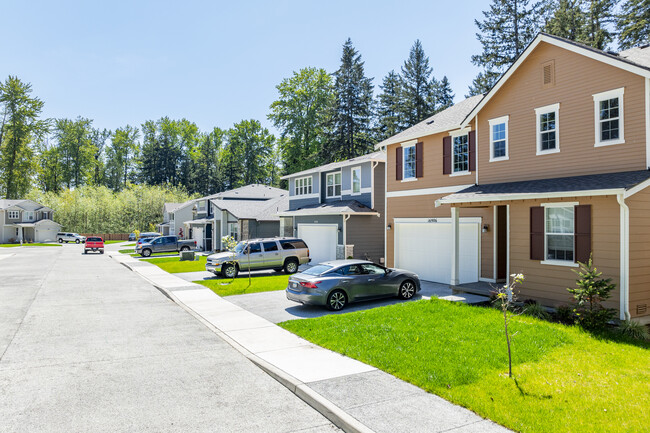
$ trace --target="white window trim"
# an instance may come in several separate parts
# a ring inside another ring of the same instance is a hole
[[[472,173],[469,169],[470,164],[469,157],[469,133],[472,129],[468,127],[462,129],[450,132],[449,134],[451,137],[451,172],[449,175],[450,177],[468,175]],[[463,136],[467,134],[468,140],[467,144],[468,146],[468,169],[463,171],[454,172],[454,139],[459,136]]]
[[[616,89],[599,93],[593,95],[594,105],[594,109],[595,147],[599,147],[620,144],[625,144],[624,135],[624,107],[623,105],[624,87]],[[601,123],[599,113],[600,109],[599,106],[601,101],[618,97],[619,101],[619,138],[614,140],[601,141],[600,127]]]
[[[548,251],[547,248],[547,229],[546,222],[547,214],[546,209],[551,208],[575,207],[575,206],[579,205],[579,202],[554,202],[552,203],[542,203],[541,206],[544,207],[544,256],[546,257]],[[575,211],[574,214],[574,230],[573,237],[574,242],[573,253],[574,257],[573,261],[555,260],[546,259],[541,261],[540,260],[540,264],[547,265],[559,266],[572,267],[578,267],[575,256]]]
[[[9,210],[8,213],[8,219],[13,220],[18,220],[20,217],[20,212],[15,210]],[[13,216],[14,215],[16,216]]]
[[[340,193],[339,195],[328,195],[328,180],[329,176],[333,176],[334,178],[333,185],[334,193],[336,189],[335,176],[336,174],[340,174],[341,183],[338,184],[341,188],[341,193],[342,191],[342,174],[340,170],[339,171],[328,173],[326,175],[326,180],[325,184],[326,192],[325,197],[328,198],[339,198],[341,197]]]
[[[351,168],[350,177],[351,175],[351,191],[350,195],[355,196],[357,196],[362,194],[361,178],[361,166],[356,166]],[[359,175],[358,177],[359,179],[359,192],[354,192],[354,171],[358,171]]]
[[[509,123],[509,114],[501,117],[493,119],[488,120],[490,133],[489,135],[490,137],[490,148],[489,150],[490,154],[489,158],[489,162],[495,162],[500,161],[509,160],[509,135],[508,131]],[[497,125],[505,122],[505,156],[501,157],[494,157],[493,154],[493,125]]]
[[[416,140],[407,143],[410,144],[402,143],[403,152],[402,150],[402,182],[417,181],[416,172],[417,169],[414,170],[414,175],[407,178],[405,174],[406,163],[405,159],[406,155],[406,149],[416,146]],[[417,155],[416,153],[415,158],[417,162]]]
[[[313,194],[313,177],[311,176],[304,176],[302,177],[296,178],[294,181],[294,196],[302,197],[309,196]],[[307,179],[311,180],[310,186],[312,191],[309,193],[304,193],[298,194],[298,181],[303,180],[303,189],[306,188],[305,182]]]
[[[559,113],[560,105],[560,103],[553,104],[541,107],[535,108],[536,122],[536,155],[543,155],[556,153],[560,153],[559,126]],[[555,111],[555,137],[556,145],[555,149],[545,150],[541,150],[540,114],[543,114]]]

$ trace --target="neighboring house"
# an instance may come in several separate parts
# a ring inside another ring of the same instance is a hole
[[[62,225],[52,221],[53,210],[31,200],[10,200],[0,199],[0,243],[19,242],[52,242],[56,241],[56,235]]]
[[[592,253],[594,264],[619,287],[608,306],[618,308],[621,318],[631,317],[650,322],[650,172],[650,47],[646,46],[614,54],[540,33],[485,97],[472,97],[377,145],[387,152],[387,188],[386,253],[388,265],[417,271],[424,280],[448,283],[467,291],[486,291],[490,286],[478,282],[503,282],[511,272],[525,275],[519,299],[533,298],[551,307],[571,302],[566,288],[575,286],[577,261],[586,261]]]
[[[163,210],[163,222],[158,225],[160,232],[178,235],[182,232],[185,239],[196,239],[199,249],[207,251],[220,250],[226,248],[222,244],[222,237],[230,235],[237,240],[244,240],[257,237],[271,237],[280,235],[280,219],[275,214],[288,209],[288,191],[259,184],[253,184],[220,193],[191,200],[182,204],[174,203],[165,203]]]
[[[344,161],[332,163],[286,176],[281,179],[289,180],[289,210],[278,214],[282,220],[282,235],[287,236],[298,236],[307,242],[313,263],[351,257],[384,263],[384,203],[385,155],[381,152],[376,152]]]

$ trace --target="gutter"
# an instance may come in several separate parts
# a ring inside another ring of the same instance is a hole
[[[474,203],[500,201],[529,200],[570,197],[598,196],[617,195],[625,194],[625,188],[614,188],[612,189],[593,190],[573,191],[567,191],[543,193],[515,193],[493,194],[487,194],[481,195],[475,198],[460,199],[454,200],[455,199],[447,200],[443,197],[435,201],[435,206],[438,207],[445,204],[451,204]]]
[[[625,202],[625,198],[623,193],[617,195],[617,200],[620,206],[620,287],[620,320],[629,320],[631,316],[629,310],[629,208]]]

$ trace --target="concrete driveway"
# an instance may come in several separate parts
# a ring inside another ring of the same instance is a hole
[[[61,247],[0,248],[0,399],[0,432],[113,432],[117,431],[192,432],[329,432],[337,430],[331,423],[280,384],[263,372],[179,306],[170,301],[151,285],[106,255],[82,255],[82,245],[68,244]]]
[[[387,298],[350,304],[343,311],[333,312],[319,306],[302,305],[287,299],[284,291],[276,291],[229,296],[224,299],[274,323],[297,319],[318,317],[331,314],[343,314],[354,311],[365,310],[404,302],[408,302],[435,297],[467,303],[479,303],[487,301],[487,297],[469,294],[455,294],[448,285],[423,281],[421,282],[422,290],[416,294],[412,300],[406,301],[395,298]],[[215,275],[209,272],[193,272],[189,273],[178,273],[174,275],[187,281],[195,281],[215,279]],[[254,271],[251,276],[278,275],[273,271]]]

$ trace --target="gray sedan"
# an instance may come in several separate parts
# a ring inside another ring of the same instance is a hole
[[[386,268],[368,261],[356,260],[338,260],[320,263],[303,272],[291,276],[286,291],[286,295],[289,300],[305,304],[322,305],[334,311],[343,309],[348,303],[375,298],[396,296],[403,299],[410,299],[421,289],[419,277],[414,273],[404,270]]]

